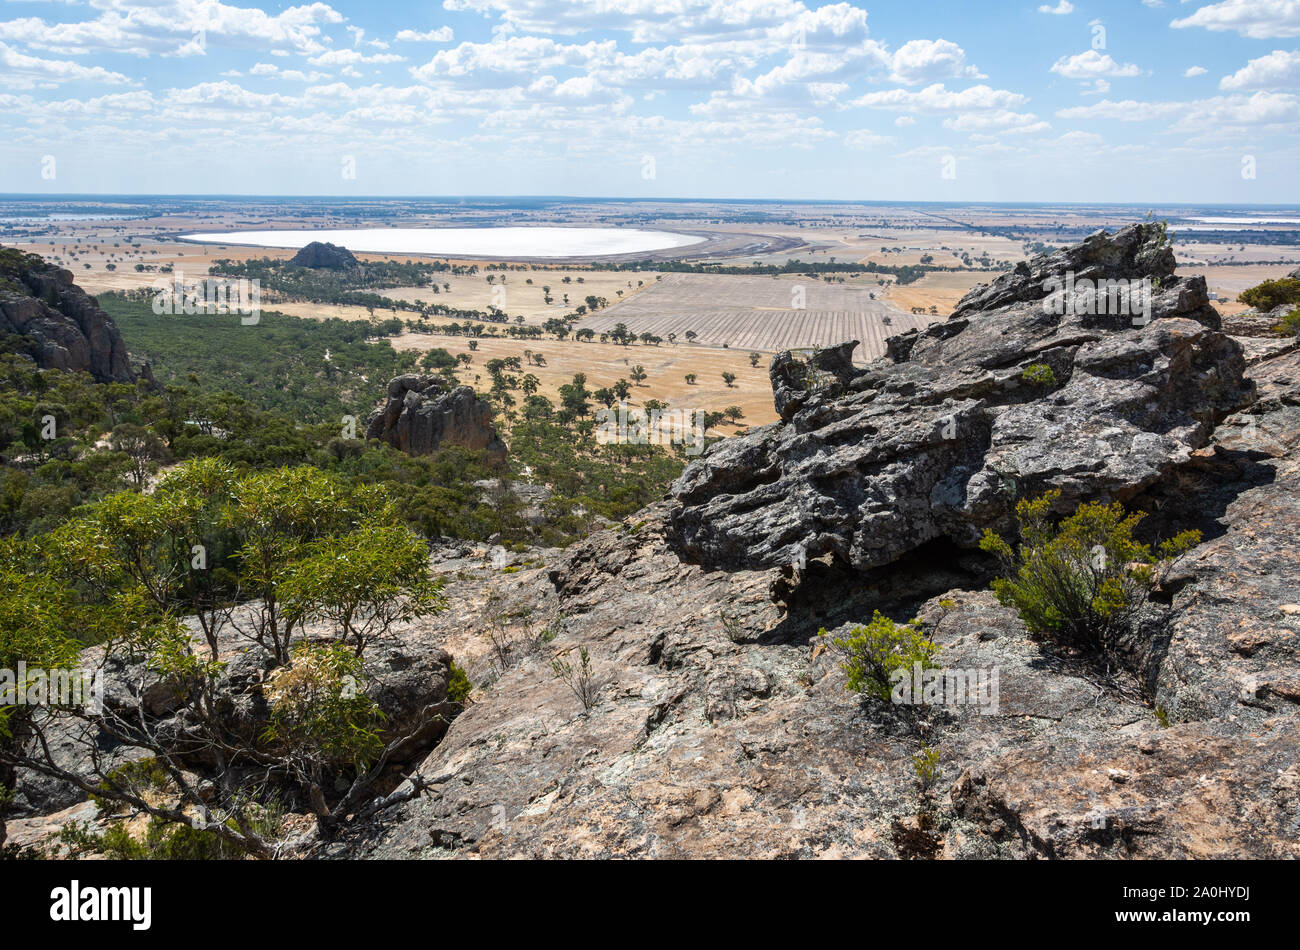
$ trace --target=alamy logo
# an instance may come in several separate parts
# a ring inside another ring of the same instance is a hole
[[[981,715],[997,715],[1000,709],[999,671],[997,667],[983,669],[923,668],[919,662],[911,667],[896,669],[890,675],[892,685],[891,698],[894,704],[940,706],[975,705]]]
[[[194,282],[186,282],[179,270],[171,280],[161,278],[153,282],[154,297],[151,308],[156,315],[204,315],[239,314],[243,325],[255,325],[260,321],[261,303],[259,279],[220,280],[209,278]]]
[[[21,660],[15,669],[0,669],[0,706],[47,706],[65,708],[81,708],[94,716],[103,711],[103,671],[98,669],[93,675],[79,669],[62,669],[48,670],[29,666]]]
[[[1076,279],[1074,272],[1068,271],[1063,279],[1053,276],[1043,282],[1043,289],[1048,295],[1044,301],[1044,308],[1055,315],[1122,315],[1132,317],[1133,326],[1144,326],[1151,321],[1152,280],[1148,277],[1139,280],[1123,279]]]
[[[684,445],[686,455],[695,456],[701,454],[705,447],[705,412],[701,410],[667,409],[629,409],[625,401],[620,401],[617,408],[602,409],[596,411],[596,436],[598,444],[655,445]]]
[[[78,880],[73,879],[68,887],[56,887],[51,892],[50,919],[59,922],[94,921],[130,921],[137,932],[151,928],[151,887],[81,887]]]

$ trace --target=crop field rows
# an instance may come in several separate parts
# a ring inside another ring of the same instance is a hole
[[[872,298],[870,289],[770,277],[672,274],[635,297],[579,322],[578,327],[603,334],[623,322],[632,333],[650,332],[666,340],[671,332],[683,343],[689,330],[696,334],[696,343],[769,353],[790,348],[832,345],[855,338],[863,344],[854,354],[860,361],[883,355],[887,337],[929,324],[940,317],[902,312],[888,302]],[[802,310],[791,306],[800,293],[806,306]]]

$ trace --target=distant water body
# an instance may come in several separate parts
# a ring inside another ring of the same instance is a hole
[[[438,255],[465,257],[534,258],[592,257],[654,251],[686,246],[702,242],[705,238],[664,231],[617,228],[517,227],[491,227],[487,228],[408,228],[309,230],[274,230],[187,234],[181,236],[191,241],[229,245],[287,248],[301,248],[314,241],[332,243],[356,252]]]

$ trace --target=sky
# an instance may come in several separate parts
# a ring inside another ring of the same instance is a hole
[[[211,0],[8,0],[0,5],[0,192],[34,193],[333,195],[564,195],[596,197],[1272,204],[1300,202],[1300,0],[1099,0],[819,3],[808,0],[439,0],[417,3],[340,0],[295,5]]]

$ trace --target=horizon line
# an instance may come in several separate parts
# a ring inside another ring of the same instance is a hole
[[[178,199],[251,199],[361,201],[413,201],[528,200],[638,203],[799,204],[822,205],[830,204],[891,206],[896,205],[982,205],[1025,206],[1058,204],[1091,207],[1133,207],[1148,206],[1266,208],[1284,207],[1300,209],[1300,202],[1239,202],[1219,201],[1205,202],[1134,200],[1128,201],[1091,201],[1065,198],[1042,200],[1017,200],[963,199],[959,200],[911,199],[809,198],[752,198],[641,196],[594,196],[551,194],[451,194],[403,195],[381,194],[357,195],[250,193],[118,192],[0,192],[0,199]]]

